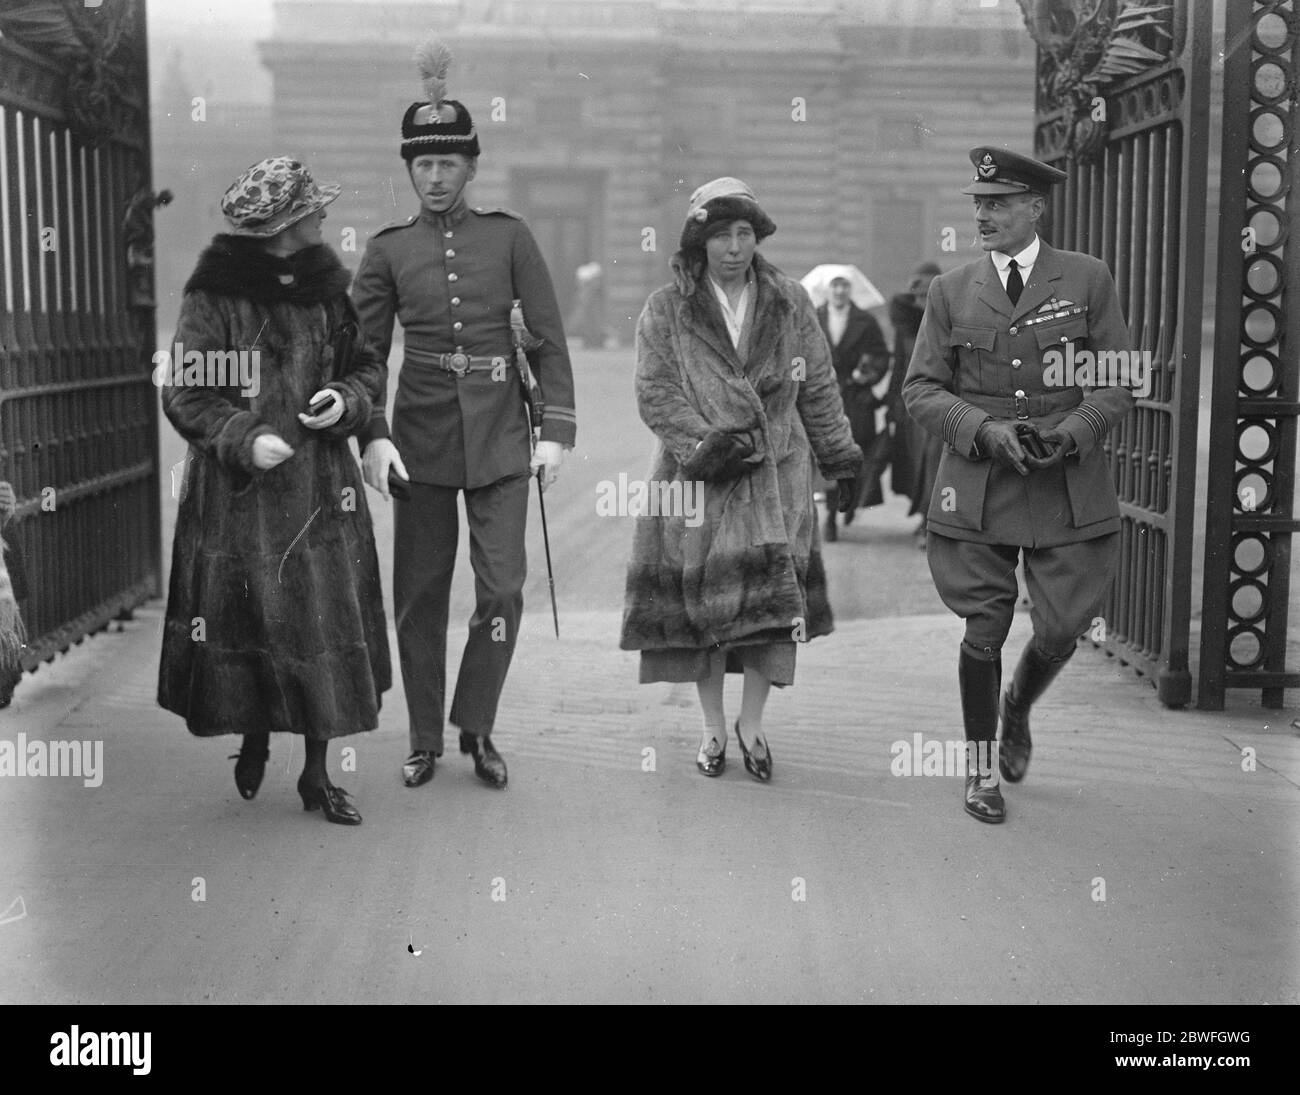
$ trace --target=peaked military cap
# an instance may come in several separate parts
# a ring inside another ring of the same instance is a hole
[[[977,171],[972,183],[962,190],[963,194],[976,195],[1019,194],[1028,193],[1049,194],[1052,186],[1067,179],[1067,173],[1024,155],[991,146],[980,146],[970,150],[969,156]]]

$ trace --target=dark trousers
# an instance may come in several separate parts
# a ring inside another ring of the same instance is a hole
[[[1116,570],[1119,553],[1118,533],[1049,548],[1035,548],[977,543],[949,538],[930,531],[927,541],[928,562],[940,596],[949,609],[966,621],[965,642],[979,650],[1000,651],[1012,624],[1018,593],[1016,566],[1022,552],[1031,607],[1034,640],[1040,652],[1055,657],[1068,653],[1101,611]]]
[[[395,502],[394,596],[399,654],[410,721],[411,750],[443,753],[447,633],[450,589],[459,534],[457,495],[461,489],[413,482],[410,500]],[[448,719],[463,732],[485,737],[492,732],[498,703],[515,647],[522,610],[522,589],[526,574],[525,531],[530,478],[526,473],[464,492],[470,535],[470,557],[475,577],[476,608],[469,622],[469,631]]]

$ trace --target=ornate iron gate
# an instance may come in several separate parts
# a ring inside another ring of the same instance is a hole
[[[0,402],[0,476],[13,483],[19,508],[4,533],[21,553],[30,593],[21,604],[29,636],[23,663],[29,670],[160,591],[160,506],[158,484],[158,401],[148,364],[155,339],[152,287],[152,213],[145,22],[143,0],[123,0],[98,6],[64,0],[37,3],[0,0]]]
[[[1019,0],[1031,34],[1039,46],[1035,143],[1038,156],[1071,172],[1051,212],[1053,244],[1102,257],[1112,269],[1136,348],[1150,353],[1150,391],[1106,441],[1121,507],[1121,561],[1105,612],[1106,632],[1093,641],[1153,682],[1164,705],[1178,707],[1191,700],[1189,646],[1206,185],[1210,20],[1209,0],[1159,5],[1115,0]]]
[[[1234,0],[1227,8],[1219,276],[1211,430],[1212,460],[1209,479],[1198,707],[1221,710],[1226,688],[1261,688],[1264,707],[1282,707],[1284,687],[1300,688],[1300,671],[1285,671],[1292,537],[1300,528],[1294,510],[1297,421],[1300,407],[1300,247],[1290,237],[1297,224],[1296,203],[1300,190],[1300,139],[1296,106],[1300,89],[1300,8],[1294,0]]]

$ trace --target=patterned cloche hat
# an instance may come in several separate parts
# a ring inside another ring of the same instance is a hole
[[[339,184],[318,185],[301,162],[286,156],[277,156],[264,159],[246,169],[222,196],[221,209],[228,222],[228,234],[256,238],[270,238],[338,198],[341,188]]]
[[[481,150],[471,116],[462,103],[445,98],[446,78],[453,57],[447,47],[430,38],[417,50],[416,59],[428,100],[412,103],[406,110],[401,123],[401,155],[408,163],[420,155],[455,153],[477,158]]]
[[[743,219],[750,223],[760,241],[774,233],[777,227],[758,204],[752,188],[743,181],[733,177],[721,177],[698,187],[691,197],[680,241],[680,250],[702,246],[709,237],[712,228],[720,223]]]
[[[976,174],[971,184],[960,191],[971,196],[1032,193],[1046,195],[1050,193],[1052,186],[1069,178],[1065,172],[1027,156],[1004,149],[987,146],[980,146],[970,150],[969,156],[976,169]]]

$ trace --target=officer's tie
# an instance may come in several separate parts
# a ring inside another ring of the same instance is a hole
[[[1013,306],[1018,302],[1024,287],[1020,270],[1016,261],[1011,259],[1008,266],[1008,275],[1005,288]]]

